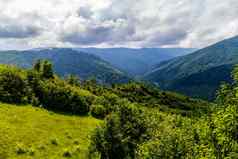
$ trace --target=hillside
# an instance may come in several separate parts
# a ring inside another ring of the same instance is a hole
[[[47,59],[51,61],[54,65],[54,69],[57,74],[63,77],[69,74],[79,75],[78,76],[83,79],[87,79],[93,77],[94,77],[102,83],[125,82],[129,80],[128,76],[105,61],[96,56],[81,52],[75,51],[71,49],[58,49],[54,48],[52,49],[33,50],[23,51],[4,51],[0,52],[0,63],[5,64],[13,64],[22,67],[26,68],[30,68],[38,59]]]
[[[228,76],[231,72],[232,66],[238,63],[238,37],[234,37],[217,43],[206,48],[199,50],[194,53],[181,57],[176,58],[156,65],[152,71],[146,74],[145,79],[159,84],[162,88],[171,90],[175,90],[186,94],[192,96],[207,98],[211,98],[214,97],[215,90],[218,88],[219,84],[223,81],[229,82],[232,80]],[[222,69],[224,66],[224,70]]]
[[[233,75],[235,82],[231,85],[223,85],[222,89],[219,91],[217,103],[211,103],[198,99],[194,99],[175,93],[161,90],[153,85],[136,82],[130,82],[126,84],[100,85],[92,81],[88,81],[80,82],[73,78],[69,79],[62,79],[53,73],[53,68],[49,61],[45,60],[41,60],[34,64],[32,69],[22,69],[14,66],[4,65],[0,65],[0,101],[13,104],[6,104],[0,103],[0,158],[5,159],[9,158],[14,159],[53,158],[69,158],[76,159],[80,158],[99,159],[120,159],[129,158],[133,159],[158,158],[175,158],[179,156],[185,156],[188,158],[235,158],[237,150],[237,95],[238,66],[234,68]]]
[[[196,49],[175,48],[143,48],[139,49],[121,48],[106,48],[102,49],[98,48],[79,48],[76,50],[87,52],[100,57],[114,66],[126,72],[131,75],[137,76],[142,75],[146,72],[150,70],[152,66],[162,61],[168,60],[178,56],[181,56],[192,52]]]
[[[14,66],[4,65],[0,65],[0,101],[14,104],[6,104],[0,103],[0,158],[5,159],[9,158],[14,159],[53,158],[70,158],[74,159],[83,158],[87,158],[88,153],[94,145],[89,143],[96,141],[92,138],[98,135],[94,133],[100,129],[96,127],[106,122],[110,118],[112,113],[116,113],[125,109],[125,113],[130,113],[131,106],[135,108],[134,113],[141,108],[140,114],[149,113],[144,119],[150,118],[153,113],[153,120],[161,120],[161,117],[172,118],[176,115],[186,118],[200,117],[202,114],[206,114],[212,105],[204,101],[194,99],[174,93],[162,91],[155,87],[141,83],[131,82],[127,84],[115,84],[111,87],[104,85],[98,85],[89,81],[78,84],[78,81],[72,81],[61,79],[56,75],[52,73],[52,65],[49,65],[49,61],[42,60],[34,65],[33,69],[22,69]],[[134,117],[129,114],[124,116],[122,120],[135,121]],[[133,124],[137,130],[138,125]],[[109,133],[115,134],[111,129]],[[104,147],[111,146],[106,143]],[[131,128],[127,126],[129,132]],[[105,143],[99,140],[101,144]],[[102,122],[103,118],[107,119]]]
[[[87,147],[89,144],[89,135],[101,121],[91,117],[83,117],[52,113],[40,108],[30,106],[20,106],[5,104],[0,103],[0,159],[8,159],[6,158],[14,159],[22,159],[45,158],[67,158],[67,155],[70,155],[70,158],[86,158],[87,152],[88,152]]]

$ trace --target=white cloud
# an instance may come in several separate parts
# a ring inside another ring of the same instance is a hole
[[[67,46],[106,46],[153,47],[203,47],[223,39],[234,36],[238,34],[238,3],[234,0],[153,0],[61,0],[42,0],[38,1],[28,0],[0,0],[0,45],[1,49],[29,48],[36,47],[58,46],[62,47]]]

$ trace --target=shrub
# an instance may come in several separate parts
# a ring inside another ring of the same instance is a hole
[[[106,159],[104,158],[110,159],[133,158],[135,157],[135,152],[137,145],[144,142],[147,138],[148,133],[148,129],[146,121],[142,111],[133,105],[126,106],[121,106],[119,112],[111,113],[107,118],[105,124],[98,128],[96,130],[92,138],[92,143],[90,149],[90,156],[95,156],[95,154],[100,154],[101,158]]]
[[[55,79],[53,80],[49,80],[45,81],[45,82],[41,81],[40,86],[40,92],[36,93],[41,95],[43,95],[38,97],[40,101],[40,103],[42,103],[45,108],[60,111],[67,112],[75,114],[85,114],[89,112],[89,108],[93,97],[90,93],[84,91],[79,88],[77,88],[73,87],[58,79],[59,80]]]
[[[22,103],[26,103],[28,99],[28,95],[30,94],[29,90],[30,91],[26,81],[26,73],[12,66],[8,66],[2,65],[0,67],[0,100],[4,102],[21,104]]]
[[[100,119],[104,118],[107,114],[105,107],[102,105],[93,105],[91,108],[91,115],[96,118],[100,118]]]

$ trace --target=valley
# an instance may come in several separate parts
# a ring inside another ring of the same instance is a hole
[[[238,159],[238,5],[237,0],[95,0],[0,0],[0,159]]]

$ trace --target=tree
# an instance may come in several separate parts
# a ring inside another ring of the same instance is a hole
[[[71,74],[67,76],[65,80],[66,80],[67,83],[73,86],[80,86],[80,78],[77,76]]]
[[[237,83],[238,81],[238,64],[236,65],[235,66],[232,72],[232,77],[235,83]]]
[[[37,60],[35,64],[33,65],[33,69],[38,72],[42,71],[41,70],[41,66],[42,62],[41,60]]]
[[[47,60],[44,60],[42,70],[43,68],[42,73],[42,77],[48,79],[55,77],[54,76],[52,63]]]
[[[54,76],[53,70],[53,66],[51,62],[47,60],[36,60],[38,61],[34,64],[33,69],[39,73],[40,73],[41,77],[47,79],[53,78]]]

